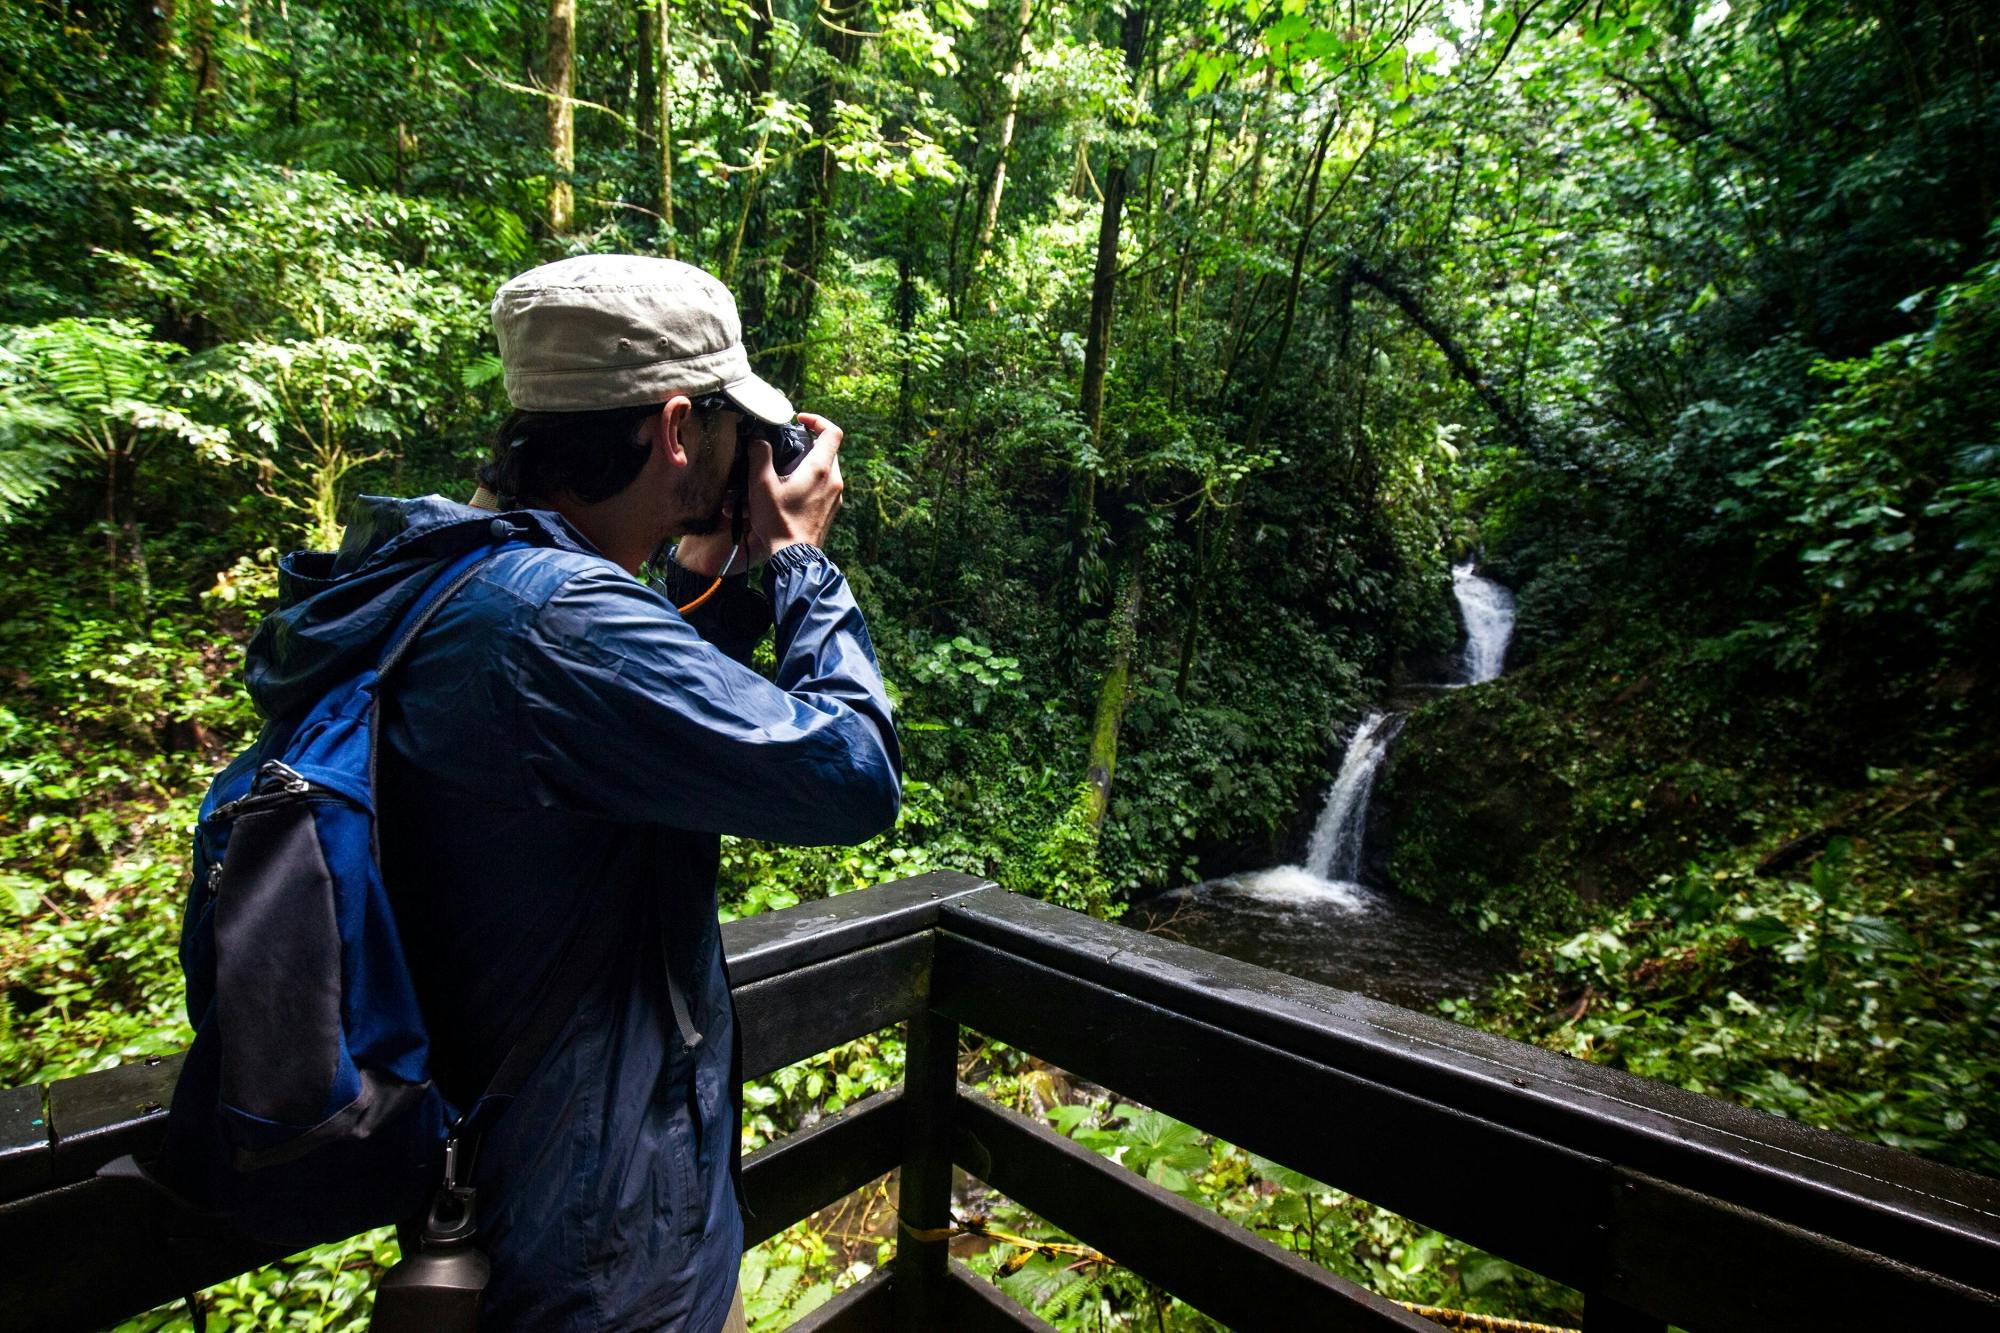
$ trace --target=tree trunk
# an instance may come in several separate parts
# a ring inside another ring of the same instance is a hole
[[[138,602],[137,611],[143,614],[150,600],[150,584],[141,531],[137,519],[137,452],[132,441],[110,440],[104,454],[106,473],[104,522],[106,542],[108,601],[112,611],[119,609],[118,588],[121,577],[129,573],[137,583]]]
[[[241,105],[254,109],[257,104],[258,83],[257,78],[257,64],[253,62],[239,70],[238,97]],[[255,44],[257,37],[252,0],[240,0],[236,20],[240,40],[247,47]]]
[[[906,206],[903,212],[901,243],[898,248],[898,281],[894,305],[897,328],[901,339],[901,349],[897,403],[897,438],[906,448],[911,441],[913,430],[914,367],[910,341],[917,305],[914,275],[916,242],[912,211]]]
[[[1185,700],[1192,669],[1196,657],[1207,595],[1206,566],[1208,562],[1209,536],[1212,506],[1205,499],[1200,516],[1194,545],[1193,578],[1175,686],[1176,699]],[[1225,525],[1225,539],[1229,531]]]
[[[1299,228],[1288,277],[1281,321],[1244,439],[1253,443],[1261,439],[1267,421],[1272,395],[1282,367],[1282,361],[1294,323],[1305,259],[1318,218],[1317,197],[1325,158],[1338,125],[1338,113],[1330,113],[1315,144],[1313,155],[1307,169],[1308,181],[1298,223]]]
[[[1122,156],[1115,159],[1107,172],[1088,314],[1079,406],[1093,444],[1101,435],[1105,369],[1108,358],[1114,305],[1117,258],[1124,202],[1127,192],[1127,165]]]
[[[106,474],[103,523],[106,547],[106,573],[110,605],[115,610],[117,605],[116,582],[119,565],[119,541],[121,526],[119,521],[120,465],[122,451],[114,444],[105,453]]]
[[[1510,440],[1532,458],[1541,458],[1544,451],[1527,418],[1516,410],[1481,371],[1447,329],[1423,307],[1416,295],[1394,278],[1355,257],[1349,260],[1341,283],[1339,306],[1351,326],[1351,317],[1347,316],[1356,284],[1366,284],[1391,301],[1437,348],[1455,373],[1490,410]]]
[[[216,43],[215,9],[210,0],[197,0],[190,12],[189,51],[189,69],[193,95],[190,122],[192,130],[198,134],[209,132],[221,107],[222,81]]]
[[[838,163],[831,141],[834,76],[830,73],[815,84],[807,99],[814,134],[821,144],[810,160],[812,174],[799,229],[786,248],[778,298],[772,305],[777,326],[773,333],[779,345],[775,375],[781,388],[796,398],[804,395],[807,385],[811,329],[817,301],[819,272],[826,249],[825,236],[837,179]],[[851,64],[859,40],[849,32],[857,19],[857,4],[829,10],[829,22],[814,25],[831,70]]]
[[[762,171],[742,173],[744,194],[738,214],[734,240],[728,247],[723,277],[737,296],[743,327],[760,341],[768,306],[766,270],[759,257],[765,242],[766,216]],[[760,107],[770,84],[770,41],[772,21],[768,6],[753,3],[750,9],[742,88],[753,108]],[[748,261],[740,258],[748,251]]]
[[[119,23],[121,42],[132,55],[143,61],[143,85],[140,92],[147,108],[157,107],[164,91],[167,75],[173,64],[174,45],[173,40],[175,9],[174,0],[126,0]],[[68,6],[61,6],[61,10],[67,19]]]
[[[543,79],[547,95],[547,142],[554,169],[548,196],[548,220],[552,232],[561,236],[571,231],[574,221],[574,197],[572,181],[575,163],[573,87],[575,46],[576,0],[549,0]]]
[[[961,177],[953,209],[951,226],[947,237],[946,298],[949,317],[954,321],[959,320],[965,294],[966,278],[961,268],[960,258],[962,253],[960,241],[969,195],[971,173],[968,169]]]
[[[1101,440],[1105,374],[1109,355],[1117,270],[1117,256],[1129,166],[1123,152],[1116,152],[1107,167],[1088,318],[1079,406],[1093,447]],[[1080,557],[1085,528],[1095,513],[1096,474],[1086,471],[1073,498],[1071,525],[1072,561]],[[1124,16],[1122,42],[1128,74],[1136,72],[1142,59],[1147,15],[1143,6],[1134,3]]]
[[[1181,331],[1181,318],[1196,227],[1204,215],[1204,206],[1219,109],[1219,105],[1210,112],[1191,203],[1178,252],[1170,300],[1169,328],[1170,354],[1168,403],[1170,410],[1178,405],[1184,342]]]
[[[637,19],[638,51],[636,137],[642,147],[649,139],[657,150],[654,157],[657,178],[654,199],[658,216],[658,246],[667,257],[676,257],[677,242],[673,217],[672,88],[668,0],[642,0]]]
[[[658,29],[661,16],[653,0],[639,0],[638,8],[632,17],[636,47],[635,84],[635,103],[632,121],[635,154],[643,160],[659,122],[658,108],[659,80],[664,63],[658,59],[661,48]]]
[[[657,15],[653,26],[657,39],[655,58],[658,86],[657,119],[659,194],[659,207],[663,248],[668,258],[677,257],[678,242],[674,213],[673,166],[673,91],[670,13],[668,0],[658,0]]]
[[[1086,778],[1089,787],[1087,813],[1091,829],[1100,830],[1108,810],[1115,773],[1118,737],[1129,699],[1132,663],[1143,602],[1144,554],[1136,555],[1126,578],[1114,623],[1111,659],[1099,688],[1087,761]]]
[[[1274,106],[1276,86],[1276,65],[1267,68],[1257,127],[1253,143],[1246,196],[1238,215],[1255,226],[1257,209],[1261,200],[1263,170],[1268,134]],[[1261,282],[1246,304],[1244,283],[1239,280],[1232,289],[1228,323],[1231,330],[1229,345],[1231,349],[1223,367],[1226,377],[1234,368],[1235,351],[1251,313],[1257,306],[1257,296],[1261,294]]]
[[[1016,127],[1019,102],[1018,86],[1024,72],[1033,0],[1021,0],[1018,17],[1014,59],[1008,79],[1008,99],[1000,130],[992,178],[982,210],[980,227],[970,272],[976,275],[990,247],[996,225],[1006,178],[1008,158]]]

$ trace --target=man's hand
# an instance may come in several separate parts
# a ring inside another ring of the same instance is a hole
[[[844,431],[830,420],[802,411],[797,419],[815,435],[812,449],[788,478],[776,476],[769,444],[758,439],[749,444],[749,519],[746,546],[750,564],[765,563],[774,552],[802,542],[821,547],[841,500],[843,484],[837,458]]]

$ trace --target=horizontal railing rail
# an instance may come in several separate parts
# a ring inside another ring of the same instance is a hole
[[[755,1077],[896,1023],[908,1032],[905,1082],[755,1152],[744,1165],[748,1243],[757,1243],[890,1172],[899,1172],[897,1259],[793,1326],[800,1329],[1015,1329],[1047,1326],[948,1257],[954,1166],[1232,1328],[1418,1329],[1437,1326],[957,1083],[960,1032],[982,1033],[1301,1172],[1583,1291],[1588,1333],[1839,1329],[2000,1327],[2000,1182],[1599,1067],[1020,898],[973,877],[940,873],[727,924],[723,940],[744,1037],[745,1077]],[[9,1258],[0,1327],[97,1328],[277,1257],[168,1206],[134,1183],[95,1175],[112,1158],[153,1151],[179,1057],[0,1094],[0,1251]]]

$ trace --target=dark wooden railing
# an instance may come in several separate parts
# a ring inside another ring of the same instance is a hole
[[[752,1078],[893,1023],[908,1025],[906,1082],[753,1154],[744,1168],[753,1244],[899,1167],[901,1234],[895,1261],[799,1322],[795,1329],[987,1330],[1046,1327],[948,1257],[945,1240],[954,1164],[1231,1328],[1431,1331],[1436,1325],[1223,1219],[956,1082],[959,1032],[982,1032],[1225,1139],[1584,1291],[1587,1333],[1880,1329],[2000,1330],[2000,1183],[1069,913],[961,875],[929,875],[731,924],[723,932]],[[95,1328],[272,1259],[162,1206],[134,1184],[93,1174],[107,1160],[154,1145],[176,1058],[0,1094],[0,1328]]]

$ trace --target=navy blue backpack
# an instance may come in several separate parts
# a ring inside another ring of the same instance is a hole
[[[380,699],[396,666],[436,611],[494,555],[526,544],[486,545],[444,563],[395,630],[377,666],[327,694],[294,725],[273,725],[216,779],[201,808],[181,951],[196,1035],[180,1075],[156,1172],[160,1181],[203,1211],[222,1215],[243,1234],[292,1248],[322,1243],[422,1214],[443,1173],[444,1145],[466,1109],[452,1106],[432,1081],[429,1035],[376,856],[376,770]],[[552,1033],[547,1022],[533,1021],[501,1073],[480,1105],[511,1094]],[[566,969],[559,964],[551,990],[563,991]]]

